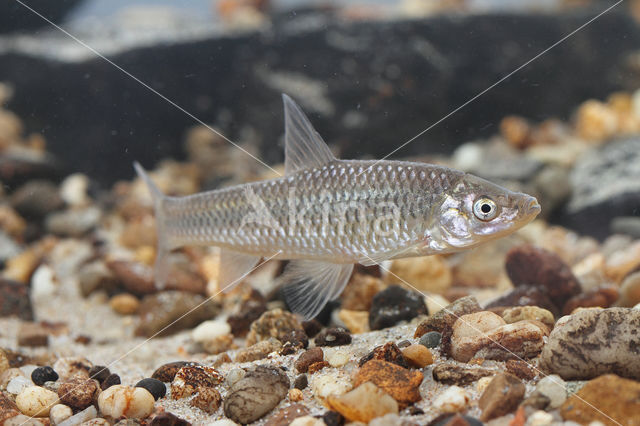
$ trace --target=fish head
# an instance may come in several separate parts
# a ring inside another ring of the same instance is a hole
[[[445,192],[436,217],[435,230],[441,243],[450,251],[474,246],[486,241],[508,235],[532,221],[540,213],[541,208],[536,199],[530,195],[512,191],[483,179],[469,174],[463,174],[460,179],[450,190]]]

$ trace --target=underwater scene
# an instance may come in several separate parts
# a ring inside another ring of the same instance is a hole
[[[0,425],[72,425],[465,426],[640,425],[640,0],[2,0],[0,10]]]

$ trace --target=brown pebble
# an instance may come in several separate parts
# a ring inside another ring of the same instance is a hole
[[[523,399],[526,389],[523,383],[516,377],[510,374],[500,373],[493,378],[478,401],[478,405],[482,412],[480,419],[485,422],[492,419],[502,416],[515,411],[519,404]]]
[[[264,340],[254,344],[238,352],[235,359],[236,362],[248,362],[266,358],[270,353],[279,351],[283,347],[280,341],[274,338],[269,338],[268,340]]]
[[[183,367],[189,365],[195,365],[197,364],[184,361],[177,361],[161,365],[152,373],[152,378],[159,380],[166,383],[168,382],[172,382],[177,372]]]
[[[313,374],[321,370],[326,367],[330,366],[330,364],[326,361],[320,361],[312,364],[308,367],[308,374]]]
[[[367,362],[374,359],[390,362],[404,368],[408,368],[409,366],[400,349],[392,342],[388,342],[383,345],[375,347],[372,351],[359,360],[358,365],[361,367]]]
[[[249,331],[251,324],[259,318],[266,310],[266,300],[262,294],[255,289],[251,289],[249,293],[244,296],[237,313],[230,315],[227,320],[228,323],[231,327],[231,333],[237,337],[245,337]]]
[[[538,373],[526,362],[521,360],[508,360],[505,365],[507,371],[517,377],[524,380],[530,380],[534,378]]]
[[[451,328],[455,322],[460,316],[477,312],[481,310],[477,300],[474,296],[468,296],[458,299],[441,310],[430,316],[426,320],[419,324],[414,334],[414,338],[418,338],[430,331],[436,331],[441,333],[447,328]]]
[[[421,372],[414,370],[408,370],[397,365],[385,361],[377,360],[371,360],[364,364],[360,369],[356,375],[354,383],[354,388],[365,382],[369,381],[376,385],[391,396],[402,405],[406,406],[421,399],[419,387],[424,377]]]
[[[332,347],[337,346],[346,345],[350,344],[352,339],[350,334],[345,328],[338,327],[336,328],[330,328],[326,329],[317,335],[314,341],[317,346],[327,346]]]
[[[126,293],[122,293],[114,296],[110,299],[109,303],[111,308],[116,312],[122,315],[130,315],[135,313],[138,309],[140,305],[140,300],[131,294]]]
[[[483,368],[477,368],[454,364],[443,363],[435,366],[432,372],[434,379],[439,382],[450,385],[465,386],[482,378],[495,374],[494,370]]]
[[[173,414],[169,412],[162,412],[153,417],[150,422],[148,426],[191,426],[191,423],[178,417]]]
[[[174,399],[180,399],[190,396],[200,388],[213,388],[224,381],[224,377],[212,367],[196,365],[194,366],[186,366],[180,369],[176,374],[171,384],[171,397]]]
[[[294,330],[304,331],[300,322],[294,314],[280,309],[273,309],[262,314],[259,319],[252,323],[247,338],[246,342],[249,346],[261,341],[271,338],[275,338],[282,342],[285,337]]]
[[[576,309],[580,307],[586,308],[587,307],[597,307],[608,308],[619,299],[619,291],[616,285],[606,285],[574,296],[566,302],[563,308],[563,315],[569,315]]]
[[[222,398],[219,392],[215,389],[210,387],[205,387],[201,386],[197,388],[197,393],[194,398],[190,401],[190,405],[199,408],[207,413],[212,414],[216,412],[220,406]]]
[[[303,398],[303,394],[301,390],[294,388],[289,390],[289,400],[293,402],[301,401]]]
[[[60,399],[60,402],[77,410],[82,410],[91,405],[98,390],[98,386],[96,381],[92,379],[87,379],[80,377],[74,377],[63,383],[61,383],[58,389],[58,395]]]
[[[301,390],[305,389],[308,385],[308,379],[306,374],[299,374],[294,381],[294,385],[293,386],[297,389]]]
[[[43,326],[38,323],[27,322],[23,322],[19,325],[18,334],[18,346],[25,346],[34,347],[43,346],[47,346],[49,333]]]
[[[413,344],[404,349],[402,352],[405,358],[411,366],[418,368],[422,368],[433,363],[433,358],[432,354],[430,350],[424,346],[419,344]]]
[[[280,410],[276,413],[267,419],[265,426],[288,426],[291,422],[297,418],[309,415],[310,413],[309,409],[305,406],[301,404],[293,404]],[[291,397],[291,390],[289,394]]]
[[[322,329],[323,328],[322,323],[315,319],[313,319],[306,321],[302,322],[302,326],[304,330],[306,335],[310,338],[312,338],[316,336]]]
[[[108,367],[95,365],[90,368],[89,373],[89,377],[96,380],[100,383],[104,382],[104,381],[111,373],[109,369],[107,368]]]
[[[102,383],[100,385],[101,390],[103,391],[107,389],[112,386],[121,384],[121,382],[120,377],[116,374],[110,374],[110,375],[106,377]]]
[[[299,373],[306,373],[310,365],[324,360],[324,354],[322,348],[319,347],[315,347],[308,350],[301,354],[295,362],[294,366]]]

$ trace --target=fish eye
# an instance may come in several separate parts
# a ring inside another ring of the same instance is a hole
[[[482,221],[489,221],[493,219],[497,216],[498,212],[498,207],[495,202],[491,199],[485,196],[484,196],[477,199],[474,203],[473,208],[473,212],[476,217],[477,218]]]

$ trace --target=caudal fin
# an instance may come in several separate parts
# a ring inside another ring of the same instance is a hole
[[[155,265],[155,283],[157,288],[161,289],[165,287],[167,280],[169,269],[169,265],[166,257],[172,248],[168,240],[165,221],[164,206],[164,202],[167,198],[157,186],[152,181],[142,166],[138,162],[134,162],[134,167],[138,175],[146,184],[152,196],[153,201],[157,232],[157,249]]]

